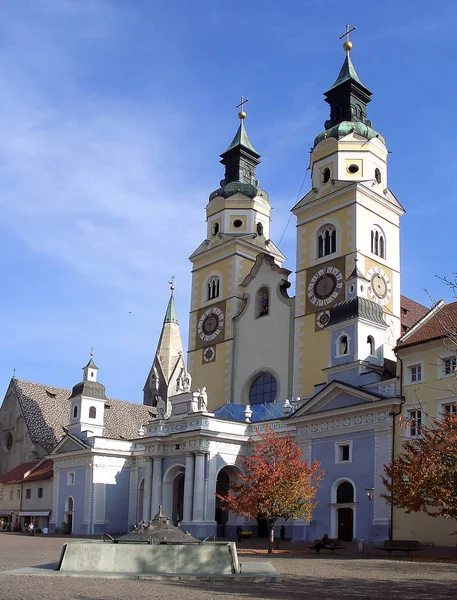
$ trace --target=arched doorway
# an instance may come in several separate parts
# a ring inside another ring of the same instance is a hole
[[[145,479],[143,478],[140,483],[138,487],[137,494],[137,504],[136,521],[137,523],[143,519],[144,494],[144,491]]]
[[[353,524],[354,518],[353,510],[352,506],[347,506],[354,503],[354,486],[348,481],[344,481],[338,485],[336,492],[337,513],[338,523],[338,539],[348,542],[352,541],[354,532]]]
[[[216,496],[215,509],[215,520],[217,524],[217,537],[233,537],[236,533],[236,526],[237,515],[230,511],[224,511],[221,507],[221,501]],[[223,496],[226,495],[230,488],[230,483],[238,481],[238,469],[233,466],[225,466],[218,472],[216,483],[216,494]]]
[[[184,491],[185,469],[183,465],[175,465],[167,470],[163,478],[162,493],[162,502],[164,514],[166,514],[172,521],[174,525],[183,520]]]
[[[72,534],[73,528],[74,503],[74,499],[70,496],[66,499],[65,508],[65,533]]]

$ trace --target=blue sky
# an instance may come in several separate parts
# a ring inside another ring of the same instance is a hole
[[[340,1],[214,0],[0,0],[0,279],[3,288],[0,297],[0,380],[5,391],[14,368],[17,377],[68,388],[79,380],[91,346],[109,396],[141,402],[143,384],[153,358],[169,294],[168,279],[176,275],[176,297],[183,339],[187,345],[190,274],[188,257],[205,237],[205,207],[209,193],[217,188],[223,173],[218,156],[229,145],[238,125],[236,105],[242,94],[249,98],[246,125],[252,142],[263,158],[257,174],[273,205],[272,238],[288,257],[287,268],[294,269],[295,226],[288,213],[297,200],[309,161],[309,149],[329,112],[321,94],[334,82],[345,57],[338,38],[348,21],[356,25],[352,57],[360,78],[375,94],[368,108],[374,127],[386,137],[390,155],[389,186],[408,211],[402,221],[402,293],[429,305],[426,287],[435,298],[453,299],[449,291],[435,276],[456,272],[454,249],[457,151],[455,123],[457,4],[451,0],[432,3],[421,0]]]

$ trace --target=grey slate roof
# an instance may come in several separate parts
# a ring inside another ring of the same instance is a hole
[[[13,383],[24,418],[33,442],[37,443],[48,452],[52,450],[65,434],[63,428],[69,424],[71,403],[70,398],[71,394],[70,390],[17,379],[12,379]],[[108,399],[105,405],[105,425],[104,436],[110,438],[116,438],[133,439],[138,437],[138,428],[153,418],[149,406],[118,400]]]
[[[80,395],[97,399],[107,400],[105,392],[105,387],[101,384],[97,382],[85,380],[73,386],[71,394],[70,399]]]

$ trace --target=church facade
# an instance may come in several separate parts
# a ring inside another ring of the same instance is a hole
[[[215,494],[224,494],[240,474],[239,457],[249,455],[253,440],[266,428],[292,436],[301,447],[305,461],[318,459],[325,474],[316,497],[318,503],[311,521],[284,522],[288,536],[297,541],[312,540],[325,533],[347,541],[359,538],[380,542],[391,536],[391,509],[381,497],[383,465],[393,458],[394,424],[404,401],[399,394],[394,349],[402,331],[402,302],[400,294],[400,218],[405,211],[388,187],[387,147],[381,134],[374,129],[366,113],[371,94],[358,77],[348,50],[337,80],[324,95],[331,114],[313,143],[310,166],[311,189],[292,209],[297,224],[296,296],[289,295],[291,272],[283,266],[285,257],[270,238],[271,207],[267,193],[260,188],[256,172],[261,158],[248,137],[243,109],[237,134],[220,159],[225,171],[220,186],[210,194],[206,209],[206,238],[191,255],[192,279],[188,357],[186,366],[172,287],[157,352],[144,387],[143,405],[132,405],[127,432],[114,416],[127,408],[107,398],[92,357],[84,369],[83,380],[70,390],[47,389],[49,393],[64,398],[65,416],[59,417],[66,431],[43,450],[55,462],[50,530],[62,526],[76,534],[120,533],[131,529],[136,522],[153,518],[161,504],[166,515],[197,537],[234,535],[239,525],[261,536],[265,526],[262,521],[249,521],[220,509]],[[13,418],[11,431],[3,425],[2,436],[15,434]]]

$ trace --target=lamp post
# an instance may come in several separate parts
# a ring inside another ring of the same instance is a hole
[[[367,530],[368,538],[368,554],[370,554],[371,534],[371,511],[372,501],[374,496],[375,488],[366,488],[365,491],[367,496],[368,502],[368,532]]]

